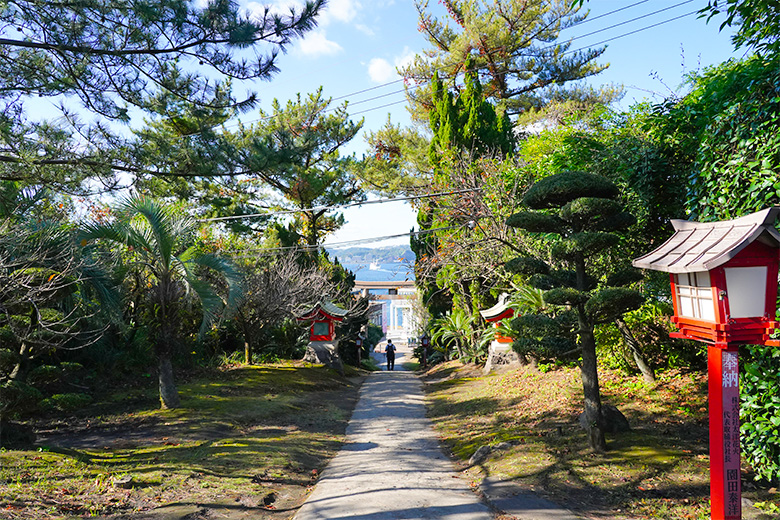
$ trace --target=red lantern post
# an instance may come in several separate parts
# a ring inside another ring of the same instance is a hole
[[[427,368],[428,351],[430,342],[430,338],[426,334],[422,334],[424,335],[420,337],[420,342],[422,349],[422,366]]]
[[[744,344],[779,345],[769,335],[780,326],[775,320],[780,234],[773,226],[780,209],[776,207],[733,220],[707,223],[672,220],[675,234],[657,249],[634,261],[633,266],[669,272],[674,306],[673,321],[680,330],[671,336],[697,340],[708,344],[708,377],[710,442],[711,518],[715,520],[741,520],[741,476],[740,467],[738,346]]]

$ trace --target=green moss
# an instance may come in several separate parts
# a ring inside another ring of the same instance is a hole
[[[0,481],[19,484],[0,488],[0,501],[22,504],[39,517],[72,517],[75,511],[94,516],[131,511],[135,503],[153,507],[167,502],[224,500],[228,497],[251,495],[258,485],[253,476],[268,476],[270,486],[290,485],[289,492],[302,494],[311,480],[312,470],[320,470],[340,447],[348,419],[357,396],[358,385],[323,367],[277,365],[206,373],[188,383],[180,385],[183,407],[173,410],[148,409],[145,400],[124,401],[119,393],[92,407],[102,413],[90,419],[98,434],[117,431],[116,438],[106,438],[105,444],[89,450],[46,448],[41,452],[0,452]],[[132,475],[134,487],[127,491],[112,486],[114,477]],[[41,504],[61,503],[63,510],[43,511]],[[131,440],[116,429],[134,430],[139,429]],[[61,489],[67,489],[71,495],[62,495]]]

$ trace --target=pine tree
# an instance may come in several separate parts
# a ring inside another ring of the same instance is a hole
[[[129,123],[133,114],[153,110],[154,97],[162,93],[213,109],[245,110],[256,104],[256,93],[250,92],[242,99],[224,99],[216,95],[228,81],[269,80],[277,70],[276,56],[298,37],[316,26],[316,17],[326,0],[311,0],[281,16],[267,7],[251,14],[233,0],[194,1],[162,0],[151,2],[120,0],[55,3],[39,0],[22,0],[0,3],[0,174],[0,179],[30,181],[75,190],[89,177],[111,188],[118,186],[120,173],[138,173],[131,146],[112,123]],[[29,119],[30,109],[45,98],[60,109],[47,116],[57,123]]]
[[[614,321],[628,311],[638,308],[643,302],[642,294],[622,286],[636,281],[635,273],[614,273],[613,277],[593,272],[593,260],[618,244],[620,239],[618,234],[635,223],[634,217],[623,209],[618,188],[606,178],[581,172],[563,172],[543,179],[532,185],[523,197],[522,203],[532,211],[521,211],[507,218],[507,225],[545,236],[558,235],[559,239],[545,239],[545,250],[533,257],[519,257],[506,263],[507,270],[527,276],[534,287],[545,290],[544,301],[557,309],[554,314],[532,314],[519,317],[512,323],[517,337],[514,347],[519,353],[552,358],[579,350],[581,357],[581,374],[585,406],[585,424],[591,448],[599,452],[606,449],[605,432],[611,427],[603,413],[599,387],[594,329],[596,324]],[[547,249],[552,262],[548,262]]]
[[[495,1],[447,0],[442,2],[447,10],[447,17],[436,18],[428,7],[428,0],[416,0],[420,30],[431,46],[401,71],[410,86],[408,94],[419,118],[432,107],[431,89],[416,87],[428,84],[436,73],[448,83],[453,83],[468,67],[465,62],[472,59],[474,67],[480,71],[487,98],[493,100],[511,116],[542,107],[552,99],[576,98],[609,100],[611,94],[608,90],[596,91],[576,85],[576,81],[600,73],[606,66],[595,63],[606,48],[572,51],[570,41],[558,41],[560,31],[584,20],[586,15],[578,14],[579,6],[570,0],[499,0]]]
[[[355,172],[357,165],[354,156],[340,156],[340,149],[355,137],[362,127],[364,121],[354,122],[349,119],[346,103],[329,112],[330,100],[323,98],[321,89],[305,98],[299,94],[296,99],[283,106],[275,99],[271,114],[261,113],[262,119],[256,126],[242,129],[235,135],[235,148],[238,152],[238,165],[243,174],[256,178],[255,188],[269,187],[280,196],[276,202],[279,208],[298,212],[294,222],[295,228],[309,246],[317,246],[326,235],[335,231],[344,223],[343,215],[334,212],[327,207],[364,200],[365,195]]]

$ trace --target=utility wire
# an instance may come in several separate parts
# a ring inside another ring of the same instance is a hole
[[[581,35],[568,39],[567,43],[613,29],[636,21],[641,20],[690,3],[695,0],[686,0],[676,4],[648,13]],[[698,10],[697,10],[653,24],[589,45],[563,52],[563,55],[575,53],[625,37],[695,14]],[[401,78],[355,92],[346,94],[330,99],[330,102],[347,98],[403,82],[407,78]],[[605,17],[647,2],[648,0],[642,0],[595,17],[586,19],[561,30],[561,32],[594,20]],[[350,103],[353,106],[396,94],[405,93],[407,89],[403,89]],[[403,103],[405,99],[352,113],[353,116]],[[248,121],[242,124],[250,124],[271,119],[275,116],[271,114],[263,117]],[[540,49],[541,53],[556,48],[560,44],[554,44]],[[323,113],[331,112],[339,109],[340,107],[325,109]],[[432,80],[427,80],[415,86],[424,86]],[[539,54],[535,56],[542,59],[545,54]],[[235,123],[228,126],[233,126],[240,123]],[[502,50],[497,48],[492,51]]]
[[[383,236],[365,238],[339,242],[329,244],[307,245],[284,246],[268,248],[259,248],[248,251],[261,254],[246,254],[230,255],[234,258],[253,258],[257,256],[270,256],[293,250],[302,251],[314,251],[322,249],[334,249],[374,242],[406,237],[425,235],[437,232],[446,231],[463,228],[464,224],[444,227]],[[240,253],[247,252],[245,250]]]
[[[604,28],[571,38],[569,41],[571,41],[583,38],[606,31],[658,14],[692,2],[693,0],[686,0],[677,4],[670,6],[627,20],[620,22]],[[654,27],[659,24],[655,24],[639,30],[644,30],[651,27]],[[677,19],[678,18],[674,18],[663,23]],[[688,16],[692,13],[690,13],[682,16]],[[601,45],[598,43],[591,46]],[[548,49],[555,46],[551,46],[546,49]],[[634,33],[626,33],[630,35]]]
[[[322,206],[292,210],[284,210],[271,212],[250,214],[234,216],[228,216],[196,219],[200,222],[209,222],[233,220],[248,218],[277,216],[322,211],[334,211],[356,206],[397,202],[430,198],[474,192],[483,190],[480,188],[471,188],[469,189],[455,190],[447,192],[441,192],[430,194],[391,198],[392,199],[380,199],[368,201],[356,202],[342,205]]]

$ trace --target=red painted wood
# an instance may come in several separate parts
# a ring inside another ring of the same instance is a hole
[[[713,345],[708,348],[709,390],[711,508],[711,520],[741,520],[741,486],[739,430],[738,348],[722,345]]]

